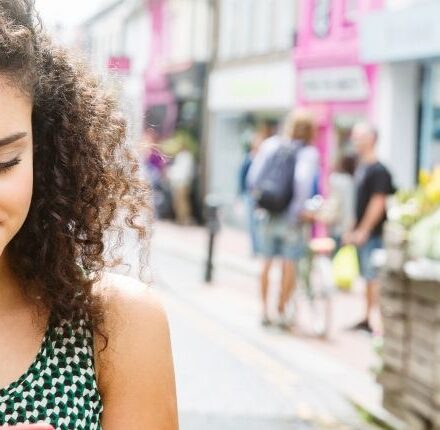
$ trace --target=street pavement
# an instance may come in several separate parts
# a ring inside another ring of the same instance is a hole
[[[362,421],[354,408],[334,385],[339,383],[350,385],[350,374],[338,367],[334,360],[329,360],[321,351],[304,346],[304,341],[275,328],[267,329],[260,327],[258,319],[258,299],[246,289],[241,288],[242,284],[249,283],[249,275],[242,275],[230,269],[218,269],[216,273],[217,281],[214,285],[206,285],[202,280],[203,269],[200,263],[168,251],[161,241],[167,237],[156,232],[152,252],[152,264],[156,289],[166,307],[170,320],[175,363],[181,426],[181,430],[284,430],[331,429],[338,430],[371,429],[369,425]],[[187,243],[180,244],[190,252],[196,243],[189,239]],[[333,375],[333,384],[325,375]]]

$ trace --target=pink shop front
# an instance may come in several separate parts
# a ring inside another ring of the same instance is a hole
[[[358,33],[357,22],[360,17],[380,7],[382,0],[302,0],[301,5],[299,25],[294,54],[294,59],[298,77],[297,96],[297,107],[304,107],[313,111],[319,126],[317,141],[321,154],[322,176],[324,180],[340,156],[350,149],[350,136],[353,125],[361,120],[374,121],[375,94],[377,74],[377,66],[362,64],[359,59]],[[325,186],[325,180],[321,183]]]

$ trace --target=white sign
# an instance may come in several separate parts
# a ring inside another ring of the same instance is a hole
[[[416,5],[393,11],[381,11],[370,14],[361,21],[360,42],[360,53],[363,60],[367,62],[380,62],[403,61],[436,57],[440,56],[440,27],[439,23],[440,9],[440,0],[419,2]]]
[[[284,62],[244,66],[231,67],[217,70],[211,74],[209,85],[209,108],[214,111],[232,111],[287,110],[292,108],[295,100],[295,70],[290,60]]]
[[[364,68],[360,66],[351,66],[349,67],[337,67],[331,68],[309,69],[301,71],[299,76],[302,95],[304,99],[311,102],[352,101],[364,101],[368,99],[369,95],[369,89],[367,77]]]

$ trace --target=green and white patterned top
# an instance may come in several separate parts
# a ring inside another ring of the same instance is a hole
[[[57,430],[101,430],[100,419],[103,408],[96,381],[94,364],[93,331],[86,320],[80,320],[78,324],[63,323],[59,327],[47,329],[40,351],[32,364],[25,374],[8,386],[0,390],[0,425],[29,424],[44,422],[50,424]]]

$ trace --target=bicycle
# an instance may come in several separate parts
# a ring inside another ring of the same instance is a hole
[[[306,300],[302,304],[302,306],[307,306],[310,319],[310,324],[315,335],[327,340],[331,335],[332,330],[333,304],[333,297],[335,289],[333,279],[332,258],[336,245],[335,241],[330,238],[317,238],[310,241],[308,247],[308,251],[306,255],[299,265],[299,286],[298,293],[303,293]]]

